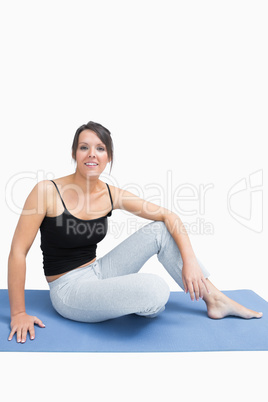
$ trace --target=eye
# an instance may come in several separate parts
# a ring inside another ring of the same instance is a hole
[[[89,148],[86,146],[80,146],[80,150],[86,150]],[[97,147],[97,150],[100,151],[105,151],[105,148],[103,147]]]

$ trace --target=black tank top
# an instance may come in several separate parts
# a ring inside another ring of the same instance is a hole
[[[112,215],[113,204],[109,185],[106,183],[110,197],[112,209],[107,215],[99,218],[88,220],[79,219],[72,215],[67,209],[55,182],[51,180],[55,186],[61,199],[64,209],[61,215],[54,217],[45,216],[40,226],[41,242],[40,247],[43,253],[43,264],[44,272],[46,276],[62,274],[80,266],[90,261],[96,257],[97,244],[105,237],[108,227],[107,217]]]

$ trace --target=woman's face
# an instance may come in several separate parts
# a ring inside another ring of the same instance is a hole
[[[78,139],[78,145],[76,153],[76,157],[77,167],[82,175],[91,176],[99,176],[103,171],[110,160],[109,160],[105,144],[101,141],[99,137],[91,130],[86,129],[81,132]]]

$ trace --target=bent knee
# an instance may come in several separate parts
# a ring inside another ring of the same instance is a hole
[[[147,289],[148,293],[150,293],[151,300],[153,300],[156,305],[163,306],[166,304],[169,298],[170,294],[170,290],[168,285],[163,278],[155,274],[145,274],[143,275],[147,275],[148,281]]]
[[[147,230],[147,229],[151,231],[152,232],[157,235],[163,233],[161,232],[167,230],[166,224],[162,221],[153,221],[142,227]]]

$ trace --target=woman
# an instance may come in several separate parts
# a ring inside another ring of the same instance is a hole
[[[129,192],[103,182],[98,178],[108,163],[113,163],[113,145],[110,131],[98,123],[90,122],[77,130],[72,144],[72,156],[76,162],[76,170],[74,174],[62,177],[54,181],[44,180],[36,185],[27,198],[13,237],[8,264],[8,282],[11,316],[11,329],[9,340],[17,333],[17,342],[25,343],[28,331],[32,340],[35,336],[34,325],[45,326],[39,318],[27,314],[25,310],[24,290],[26,270],[26,256],[39,229],[41,233],[41,247],[43,254],[44,271],[50,290],[50,296],[54,309],[64,317],[73,320],[94,323],[133,313],[143,316],[154,317],[164,309],[169,297],[169,288],[163,279],[157,275],[146,273],[138,273],[146,261],[154,254],[176,282],[190,295],[192,301],[202,299],[206,302],[208,317],[216,319],[231,315],[247,318],[260,318],[263,314],[248,309],[230,299],[218,290],[208,279],[209,273],[194,254],[187,234],[179,217],[171,211],[142,199]],[[107,230],[107,219],[114,209],[123,209],[139,216],[153,221],[137,231],[100,259],[96,257],[97,244],[105,237]]]

